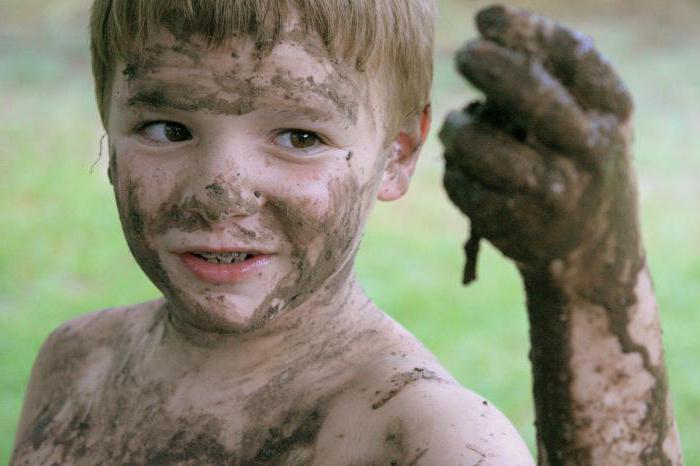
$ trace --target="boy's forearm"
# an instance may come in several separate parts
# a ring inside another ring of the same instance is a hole
[[[530,323],[531,347],[538,436],[539,465],[588,465],[592,464],[621,465],[649,464],[672,465],[682,464],[667,382],[657,307],[648,270],[644,263],[636,270],[620,270],[621,276],[610,277],[605,289],[581,289],[598,281],[596,276],[581,277],[582,271],[570,264],[556,263],[547,270],[521,270],[525,286]]]

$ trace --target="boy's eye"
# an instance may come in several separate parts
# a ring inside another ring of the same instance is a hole
[[[274,143],[283,147],[295,149],[312,149],[323,143],[320,137],[315,133],[311,131],[299,130],[285,130],[276,136],[273,141]]]
[[[140,127],[140,132],[149,139],[155,142],[161,143],[174,142],[180,142],[192,139],[192,136],[190,132],[185,126],[175,122],[167,121],[161,121],[144,124]]]

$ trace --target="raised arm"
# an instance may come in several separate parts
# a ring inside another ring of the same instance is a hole
[[[479,238],[485,238],[516,263],[524,281],[530,322],[539,465],[681,465],[681,453],[669,396],[656,303],[639,231],[635,175],[631,166],[632,102],[629,93],[608,62],[596,51],[589,38],[536,15],[508,7],[497,6],[481,11],[476,19],[481,38],[470,43],[457,54],[458,70],[487,97],[449,116],[440,135],[446,148],[445,186],[452,201],[471,219],[471,237],[467,245],[469,260],[464,281],[472,280]]]

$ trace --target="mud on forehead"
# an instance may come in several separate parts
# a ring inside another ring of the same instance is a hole
[[[332,58],[321,46],[313,35],[304,39],[293,31],[286,35],[264,55],[249,39],[239,39],[226,46],[211,48],[200,38],[193,37],[188,40],[176,39],[166,31],[151,35],[142,51],[126,63],[119,63],[117,81],[126,83],[126,103],[131,106],[170,107],[183,111],[206,110],[212,113],[242,115],[256,110],[259,104],[282,99],[293,105],[313,106],[333,111],[353,124],[357,122],[360,101],[367,95],[366,76],[349,64]],[[328,114],[317,117],[329,118]]]

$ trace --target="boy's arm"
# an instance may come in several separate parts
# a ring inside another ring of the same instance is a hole
[[[390,420],[386,435],[388,444],[392,438],[402,444],[404,459],[395,463],[411,465],[496,466],[533,466],[533,459],[526,445],[515,428],[505,416],[489,402],[455,383],[418,383],[402,391],[396,398],[393,406],[395,417],[388,416]]]
[[[71,393],[76,374],[83,369],[84,358],[94,353],[95,348],[85,341],[90,339],[85,334],[97,334],[99,330],[92,328],[86,332],[85,327],[98,319],[99,313],[85,314],[63,323],[49,334],[39,351],[33,366],[25,394],[22,410],[15,435],[13,451],[16,455],[21,444],[27,441],[39,442],[51,414],[45,411],[55,407],[53,403],[65,401],[65,393]]]
[[[656,304],[639,231],[636,182],[631,164],[632,101],[625,87],[588,38],[535,15],[505,7],[493,7],[481,12],[476,19],[482,38],[469,44],[457,54],[460,72],[486,95],[486,100],[449,116],[441,135],[446,147],[445,185],[451,199],[471,220],[472,236],[467,249],[473,262],[480,237],[488,240],[515,262],[524,280],[529,314],[540,464],[681,464],[681,454],[669,397]]]
[[[41,411],[42,403],[45,398],[47,387],[47,379],[51,366],[57,343],[63,333],[63,325],[50,334],[41,347],[35,360],[25,394],[22,409],[15,436],[13,451],[17,451],[18,446],[23,442],[27,435],[33,421],[37,418]]]

